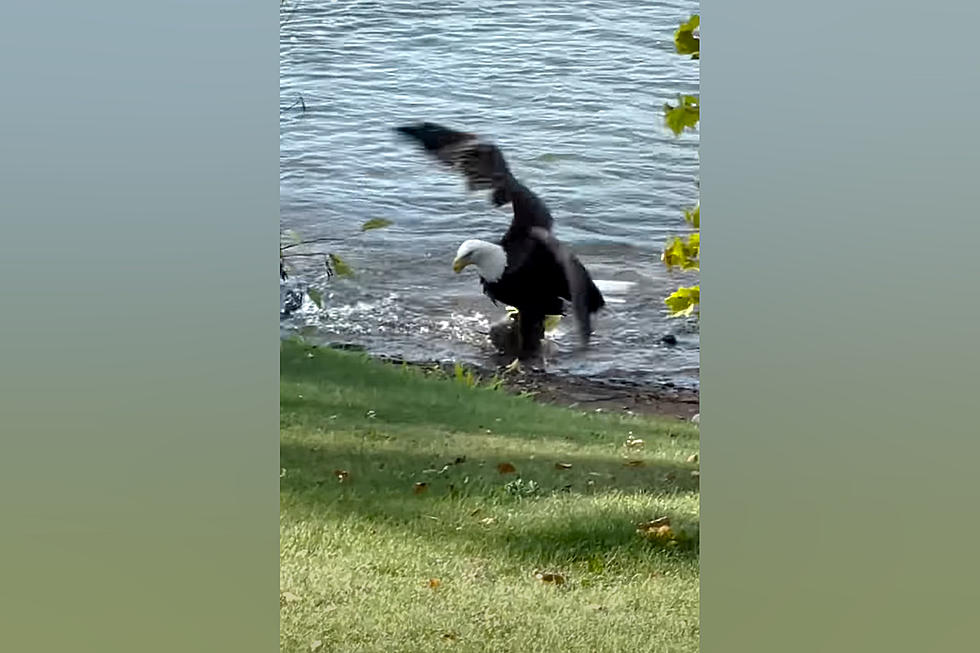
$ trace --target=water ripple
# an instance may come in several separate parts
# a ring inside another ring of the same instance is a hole
[[[696,324],[667,320],[661,298],[677,285],[693,281],[691,274],[667,274],[658,261],[664,239],[686,231],[681,211],[697,200],[697,134],[675,138],[662,124],[661,107],[680,93],[698,92],[698,66],[673,53],[672,30],[699,7],[695,1],[673,0],[636,4],[602,0],[548,6],[531,0],[386,2],[363,0],[302,0],[280,39],[280,169],[282,226],[308,236],[348,237],[336,249],[359,271],[355,281],[331,279],[323,311],[308,303],[282,323],[285,329],[315,326],[325,339],[359,342],[379,351],[413,357],[479,358],[488,354],[485,331],[503,312],[482,295],[475,277],[453,274],[448,265],[460,241],[471,236],[495,238],[505,229],[510,216],[463,192],[463,184],[393,138],[389,127],[408,120],[432,119],[491,136],[505,151],[514,171],[546,200],[556,218],[558,234],[575,249],[597,278],[637,282],[624,304],[613,304],[598,320],[595,346],[586,354],[571,353],[571,338],[561,328],[555,337],[562,354],[550,362],[556,369],[580,374],[627,374],[639,379],[671,378],[697,382],[699,344]],[[324,272],[312,258],[298,265],[298,283],[321,283]],[[391,229],[360,234],[358,225],[373,217],[393,220]],[[666,348],[659,340],[667,331],[677,334],[678,345]]]

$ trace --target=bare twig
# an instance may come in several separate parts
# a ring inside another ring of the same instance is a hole
[[[301,107],[301,111],[305,113],[307,109],[305,103],[305,101],[302,94],[298,94],[297,99],[283,111],[288,111],[294,107],[299,103]]]

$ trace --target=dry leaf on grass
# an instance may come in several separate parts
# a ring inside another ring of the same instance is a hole
[[[516,473],[516,468],[512,464],[508,463],[500,463],[497,467],[498,473],[502,474]]]
[[[436,589],[437,588],[441,585],[441,581],[437,578],[433,578],[428,580],[428,587],[432,589]]]
[[[673,539],[674,533],[669,525],[668,525],[645,529],[643,528],[637,529],[637,532],[648,539],[664,541],[669,541]]]
[[[638,528],[645,529],[649,529],[656,528],[664,526],[670,526],[670,521],[668,516],[662,516],[650,521],[638,524]]]
[[[313,653],[320,650],[323,646],[323,642],[320,640],[316,640],[311,643],[310,647],[310,651]]]
[[[697,534],[693,535],[685,530],[675,530],[671,527],[670,522],[668,517],[660,517],[648,522],[638,524],[637,533],[649,540],[658,542],[668,547],[675,547],[681,545],[687,545],[697,541]]]
[[[670,525],[670,521],[668,517],[664,516],[655,519],[651,521],[642,523],[638,525],[637,532],[648,539],[666,541],[673,539],[674,533]]]
[[[485,518],[480,520],[480,523],[484,525],[490,525],[494,523],[496,521],[494,517],[487,517]]]
[[[688,463],[694,463],[698,462],[698,454],[696,453],[688,457],[687,460]]]
[[[570,469],[572,468],[572,464],[568,463],[562,463],[558,462],[560,463],[555,463],[555,468],[559,470],[565,470]]]
[[[544,583],[549,583],[557,585],[565,584],[565,578],[562,574],[547,572],[538,572],[534,575],[538,580]]]
[[[642,447],[645,443],[643,439],[633,437],[631,433],[627,438],[625,443],[627,447],[631,447],[638,448]]]
[[[427,491],[428,487],[428,483],[422,482],[418,482],[414,484],[413,489],[414,494],[421,494]]]

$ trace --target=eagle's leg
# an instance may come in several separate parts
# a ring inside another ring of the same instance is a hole
[[[541,346],[544,335],[544,315],[519,312],[517,318],[518,330],[520,337],[519,358],[529,358],[538,354],[541,350]]]

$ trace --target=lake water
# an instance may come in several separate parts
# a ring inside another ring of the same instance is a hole
[[[456,276],[450,266],[458,245],[469,237],[497,240],[510,224],[510,208],[493,209],[483,196],[466,194],[462,180],[441,168],[390,132],[393,125],[427,119],[488,137],[502,148],[514,174],[546,201],[556,221],[556,231],[598,279],[636,282],[635,286],[598,316],[592,348],[575,353],[571,324],[562,324],[554,338],[560,352],[548,359],[547,368],[563,373],[698,385],[699,337],[696,322],[667,318],[663,299],[674,288],[697,281],[690,273],[667,272],[658,259],[666,238],[687,232],[682,211],[697,201],[697,134],[674,135],[663,125],[662,106],[680,93],[698,92],[699,64],[673,52],[672,31],[698,9],[698,2],[580,2],[549,5],[543,2],[454,0],[413,2],[300,0],[280,32],[281,226],[308,238],[332,238],[326,247],[343,257],[357,273],[355,279],[326,278],[319,259],[296,259],[290,284],[325,284],[324,311],[309,303],[280,324],[284,334],[304,327],[314,340],[357,343],[375,352],[419,360],[448,359],[486,361],[491,351],[485,333],[504,312],[484,296],[473,269]],[[391,228],[360,233],[359,225],[373,217],[391,220]],[[660,343],[666,333],[677,335],[675,347]]]

